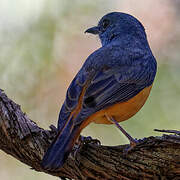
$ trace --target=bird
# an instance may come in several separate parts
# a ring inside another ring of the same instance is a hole
[[[157,69],[157,63],[149,45],[144,27],[138,19],[129,14],[121,12],[110,12],[102,17],[98,23],[98,25],[90,28],[84,32],[87,33],[98,35],[102,46],[91,54],[87,58],[79,71],[72,81],[67,90],[66,97],[59,114],[58,125],[58,132],[56,137],[48,149],[44,156],[41,164],[44,169],[51,170],[57,170],[63,166],[80,134],[83,129],[92,122],[99,124],[115,124],[130,141],[130,146],[133,147],[138,143],[137,140],[130,136],[118,123],[127,120],[136,114],[142,107],[146,101],[150,93],[155,77]]]

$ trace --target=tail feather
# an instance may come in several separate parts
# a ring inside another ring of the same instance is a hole
[[[54,141],[50,146],[44,156],[41,164],[44,169],[54,170],[59,168],[63,165],[69,154],[72,149],[76,139],[79,136],[80,132],[80,127],[78,126],[74,126],[73,119],[72,117],[64,127],[60,133],[59,131],[59,133]]]

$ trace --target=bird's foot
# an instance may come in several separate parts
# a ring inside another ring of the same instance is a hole
[[[90,136],[85,137],[85,136],[80,135],[79,138],[79,140],[78,141],[82,144],[93,144],[100,145],[101,143],[98,139],[94,139]]]
[[[70,155],[73,160],[77,162],[76,163],[80,164],[80,161],[78,160],[78,156],[77,156],[80,152],[81,151],[84,144],[90,144],[99,145],[101,144],[99,140],[95,139],[94,139],[91,137],[90,136],[86,137],[80,135],[78,140],[75,144],[73,148],[73,150],[71,154]]]
[[[130,144],[131,145],[127,145],[129,146],[125,148],[123,152],[124,155],[126,155],[130,152],[136,147],[139,142],[137,139],[131,139]]]
[[[79,166],[80,163],[77,157],[77,154],[81,151],[82,147],[80,144],[76,143],[75,143],[71,153],[69,155],[70,158],[74,160],[72,161],[76,161],[76,162]]]
[[[58,131],[58,130],[54,125],[50,125],[49,128],[53,131],[57,133]]]

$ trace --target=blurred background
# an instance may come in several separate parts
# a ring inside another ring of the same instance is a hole
[[[47,0],[20,0],[16,1],[6,0],[0,0],[0,88],[4,90],[7,95],[22,107],[23,111],[27,113],[30,118],[44,128],[48,128],[50,124],[56,125],[59,111],[64,99],[67,87],[89,54],[101,46],[97,36],[85,35],[84,31],[89,27],[96,25],[99,19],[105,14],[114,11],[120,11],[132,14],[136,17],[144,24],[150,45],[155,56],[158,62],[158,71],[154,85],[150,97],[143,108],[136,116],[120,124],[134,137],[141,138],[153,135],[157,136],[162,134],[153,131],[153,129],[179,129],[180,123],[179,119],[180,113],[180,35],[180,1],[176,0],[153,0],[144,2],[143,0],[136,1],[130,0],[113,1],[103,0],[55,0],[51,1]],[[0,151],[0,175],[2,179],[9,180],[13,179],[17,180],[44,179],[42,180],[59,179],[42,173],[38,173],[4,153]],[[115,126],[110,126],[92,124],[83,131],[84,136],[91,136],[100,140],[105,145],[114,145],[128,143],[127,140]]]

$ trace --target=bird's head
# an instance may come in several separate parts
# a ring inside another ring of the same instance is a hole
[[[123,13],[119,12],[111,12],[113,13],[109,13],[102,17],[97,26],[90,28],[85,31],[85,33],[98,34],[102,44],[104,46],[108,44],[112,41],[118,38],[118,40],[124,39],[131,39],[131,37],[136,37],[140,39],[146,39],[146,34],[143,25],[134,17],[128,14]]]

